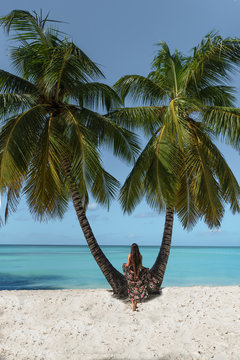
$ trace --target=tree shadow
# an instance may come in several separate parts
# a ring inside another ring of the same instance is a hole
[[[143,302],[148,302],[154,300],[156,298],[161,296],[162,294],[162,289],[164,288],[162,288],[158,291],[160,292],[154,293],[149,293],[149,294],[148,298],[144,299]]]
[[[144,356],[144,360],[180,360],[184,359],[185,360],[189,360],[193,359],[192,357],[184,354],[172,354],[170,353],[166,355],[161,357],[145,357]],[[111,357],[107,358],[106,357],[102,358],[99,358],[99,360],[112,360],[110,359],[119,360],[128,360],[129,358],[118,357],[116,358]],[[131,358],[131,360],[138,360],[143,359],[138,357],[136,358]]]
[[[55,275],[13,275],[6,273],[0,273],[0,290],[51,290],[64,289],[64,287],[51,285],[55,281],[61,280],[65,278],[66,280],[66,277]],[[47,284],[45,285],[41,285],[42,283]]]
[[[144,302],[148,302],[154,300],[156,298],[161,296],[162,294],[162,290],[165,288],[163,287],[161,288],[160,288],[159,292],[149,292],[148,298],[147,298],[141,301]],[[116,298],[120,300],[124,303],[128,303],[129,301],[129,297],[127,296],[123,298],[121,298],[112,292],[114,291],[112,290],[107,289],[107,292],[110,292],[114,298]]]

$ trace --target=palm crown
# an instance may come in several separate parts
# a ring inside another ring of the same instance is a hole
[[[11,49],[11,58],[19,76],[0,70],[0,114],[2,124],[0,138],[0,191],[7,194],[7,210],[15,210],[21,189],[26,196],[31,212],[41,219],[57,216],[62,217],[67,207],[70,191],[63,164],[67,162],[71,169],[70,176],[71,180],[77,187],[83,202],[87,205],[90,192],[98,202],[107,205],[114,195],[120,183],[104,169],[101,162],[99,146],[104,142],[113,148],[114,154],[128,161],[132,161],[138,150],[137,137],[130,131],[124,129],[106,117],[95,112],[99,106],[106,111],[121,103],[116,93],[109,86],[95,81],[104,75],[94,62],[70,40],[63,37],[61,32],[45,26],[51,20],[25,11],[14,10],[8,15],[0,19],[2,25],[8,32],[14,30],[13,38],[21,45]]]
[[[175,209],[184,227],[192,227],[201,216],[210,227],[219,226],[224,212],[223,202],[229,203],[232,211],[240,211],[239,202],[240,188],[232,172],[218,149],[214,144],[212,140],[220,134],[235,146],[239,146],[240,110],[233,107],[234,97],[234,88],[225,85],[230,73],[239,63],[239,45],[237,40],[229,39],[224,40],[215,34],[208,34],[198,47],[194,48],[192,56],[186,57],[176,50],[173,55],[164,41],[159,44],[160,48],[152,64],[152,70],[147,77],[136,75],[128,75],[123,77],[115,84],[115,88],[121,95],[123,100],[127,95],[135,102],[141,101],[143,106],[112,112],[112,118],[133,129],[138,127],[143,128],[146,134],[150,135],[150,139],[129,175],[121,191],[120,198],[124,211],[131,212],[144,195],[151,206],[160,211],[164,209],[166,205]]]

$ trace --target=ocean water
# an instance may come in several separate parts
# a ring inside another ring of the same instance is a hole
[[[98,267],[87,246],[30,246],[0,245],[0,289],[53,289],[88,288],[110,288],[101,271]],[[230,285],[240,285],[240,247],[172,247],[163,284],[162,286],[184,286],[207,285],[213,286]],[[115,267],[122,272],[122,263],[127,262],[127,258],[130,248],[129,246],[102,246],[103,251]],[[159,247],[151,246],[143,246],[139,248],[143,258],[143,265],[150,268],[153,264],[159,251]]]

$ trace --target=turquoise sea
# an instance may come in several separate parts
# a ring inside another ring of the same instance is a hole
[[[54,246],[0,245],[0,289],[58,289],[81,288],[111,288],[108,284],[94,260],[87,246]],[[183,286],[206,285],[216,286],[227,285],[240,285],[240,247],[172,247],[163,286]],[[127,262],[127,258],[130,248],[129,246],[101,246],[105,254],[116,268],[121,271],[122,262]],[[147,267],[151,267],[155,260],[160,247],[150,246],[140,246],[140,251],[143,257],[143,265]]]

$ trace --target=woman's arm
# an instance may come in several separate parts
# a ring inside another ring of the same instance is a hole
[[[131,257],[129,253],[128,258],[128,263],[127,261],[126,267],[130,266],[130,257]]]
[[[142,255],[140,255],[140,269],[146,269],[146,268],[142,266]]]

